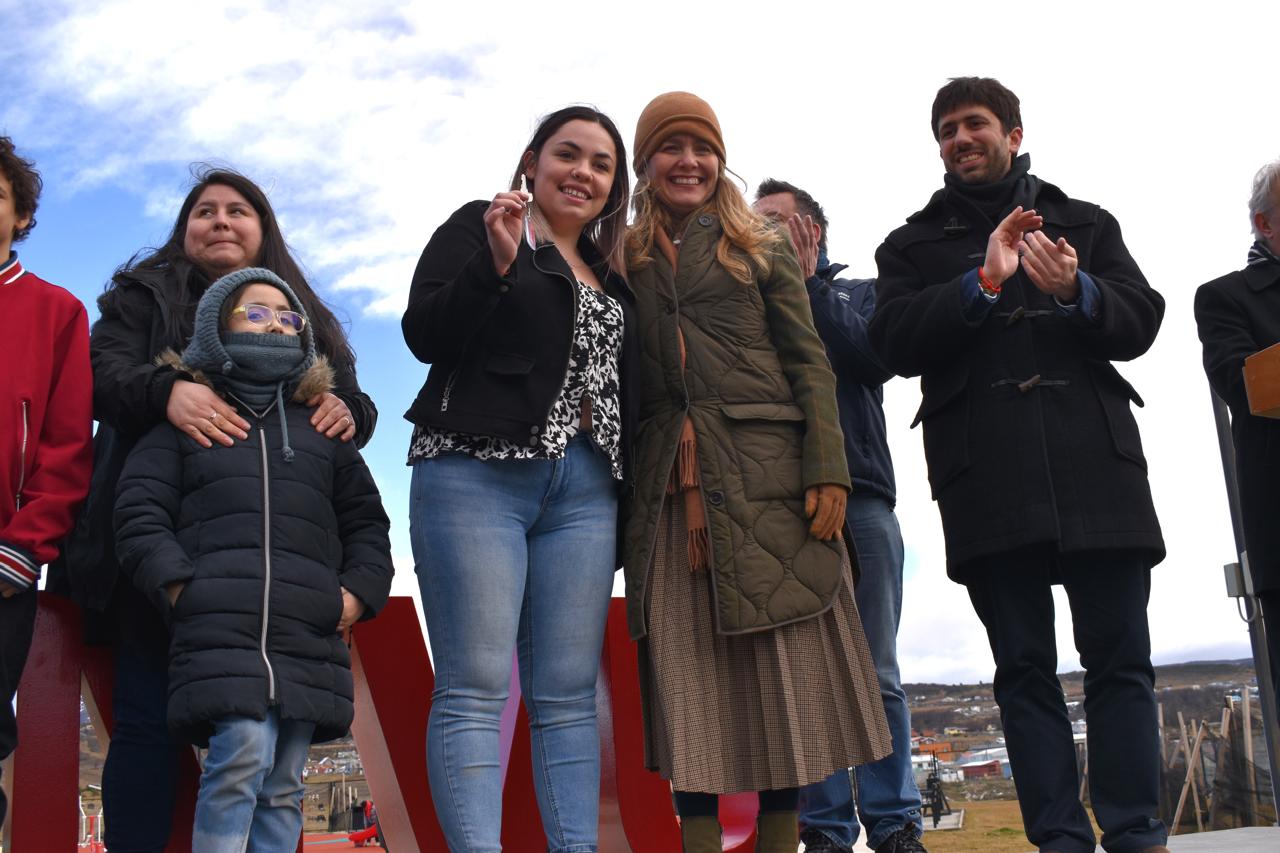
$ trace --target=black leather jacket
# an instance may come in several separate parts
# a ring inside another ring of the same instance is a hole
[[[515,263],[504,277],[496,273],[482,217],[489,202],[475,200],[458,209],[431,237],[415,270],[408,305],[401,321],[407,346],[420,361],[432,365],[427,379],[405,417],[414,424],[535,444],[567,375],[577,303],[571,270],[553,245],[540,246],[535,252],[522,242]],[[583,258],[592,266],[608,294],[621,302],[625,322],[620,371],[624,463],[629,472],[630,446],[636,420],[637,348],[634,296],[623,278],[609,268],[585,236],[579,246]]]

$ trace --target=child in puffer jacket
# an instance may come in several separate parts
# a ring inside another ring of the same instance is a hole
[[[332,386],[332,371],[316,349],[301,303],[286,283],[268,269],[248,268],[224,276],[209,287],[197,306],[193,338],[180,358],[171,352],[161,357],[194,381],[209,383],[251,424],[247,440],[206,448],[167,422],[154,427],[131,452],[120,479],[115,513],[119,564],[171,624],[168,717],[170,728],[208,749],[199,786],[193,841],[196,853],[295,850],[302,826],[302,772],[310,744],[344,735],[353,719],[353,690],[349,650],[340,633],[359,619],[372,617],[386,602],[393,573],[386,516],[373,478],[354,445],[330,439],[312,429],[304,401]]]

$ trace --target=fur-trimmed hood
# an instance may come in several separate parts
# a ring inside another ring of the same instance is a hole
[[[315,362],[302,374],[290,398],[292,402],[302,403],[319,394],[331,391],[335,384],[334,371],[326,356],[317,353]],[[192,380],[220,392],[207,374],[186,364],[176,350],[169,348],[155,358],[156,365],[170,367],[179,372],[190,376]]]

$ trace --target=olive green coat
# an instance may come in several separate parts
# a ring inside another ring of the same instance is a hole
[[[836,407],[834,378],[814,325],[799,267],[787,241],[780,239],[768,273],[757,273],[754,284],[740,283],[714,259],[721,231],[717,217],[704,213],[692,219],[678,250],[678,275],[662,255],[645,268],[632,271],[630,280],[636,295],[641,352],[640,422],[634,445],[635,472],[625,531],[625,568],[629,626],[633,639],[645,636],[645,593],[660,514],[686,411],[697,434],[698,460],[711,549],[715,629],[723,635],[754,632],[817,616],[834,604],[841,579],[841,545],[811,538],[804,512],[804,489],[824,483],[850,485]],[[682,331],[687,349],[686,370],[681,369],[677,327]]]

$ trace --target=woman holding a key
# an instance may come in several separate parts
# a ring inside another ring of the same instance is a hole
[[[631,293],[618,271],[629,190],[623,141],[610,118],[589,107],[568,107],[545,117],[523,149],[508,190],[461,207],[433,234],[418,263],[402,328],[408,347],[431,371],[406,417],[415,424],[408,461],[412,468],[410,533],[437,678],[427,734],[428,770],[437,813],[451,850],[483,853],[500,850],[502,787],[499,731],[515,655],[531,730],[535,784],[550,851],[596,851],[599,767],[595,685],[617,557],[617,502],[629,472],[628,454],[636,347]]]

